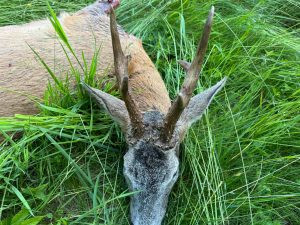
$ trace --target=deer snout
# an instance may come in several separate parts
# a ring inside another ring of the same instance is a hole
[[[141,192],[132,197],[131,206],[131,220],[133,225],[159,225],[161,224],[165,214],[168,200],[169,191],[166,193],[160,192],[162,193],[150,193],[147,191],[143,192]]]

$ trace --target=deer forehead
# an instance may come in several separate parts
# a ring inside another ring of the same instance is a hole
[[[143,122],[146,128],[147,127],[152,128],[154,129],[158,127],[163,127],[163,120],[165,116],[164,114],[158,111],[152,110],[154,111],[148,111],[143,113]]]
[[[134,146],[140,148],[145,148],[147,147],[143,144],[140,143],[146,142],[161,148],[162,149],[170,148],[166,144],[162,144],[160,141],[160,136],[163,129],[165,115],[161,112],[155,110],[151,111],[147,111],[143,113],[142,112],[143,128],[144,131],[142,136],[136,139],[136,135],[132,132],[128,132],[127,136],[127,140],[130,144],[131,148]]]

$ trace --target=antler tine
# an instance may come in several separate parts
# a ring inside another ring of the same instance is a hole
[[[110,18],[111,36],[112,40],[112,44],[114,56],[114,62],[115,70],[117,81],[121,95],[125,103],[131,122],[132,127],[134,132],[137,136],[142,135],[143,131],[142,116],[138,108],[131,95],[129,86],[128,85],[129,81],[128,74],[128,62],[130,57],[126,57],[123,52],[121,46],[120,39],[117,27],[116,19],[115,14],[113,9],[111,7]]]
[[[214,12],[214,7],[212,6],[205,24],[201,40],[199,43],[197,50],[197,54],[191,64],[184,61],[180,61],[180,63],[186,71],[187,75],[182,86],[180,91],[175,101],[174,101],[165,118],[164,132],[162,135],[162,141],[168,141],[172,137],[176,124],[182,113],[184,109],[188,104],[192,96],[193,91],[196,87],[197,83],[204,59],[205,54],[207,47],[212,25],[213,18]]]

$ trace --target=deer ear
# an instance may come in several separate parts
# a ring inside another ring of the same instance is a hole
[[[179,134],[181,140],[184,138],[185,134],[188,129],[192,124],[200,119],[205,110],[210,104],[213,98],[222,88],[225,84],[227,79],[226,77],[220,81],[216,84],[203,92],[193,97],[190,101],[188,105],[184,110],[179,120],[176,125],[176,129]]]
[[[89,86],[83,82],[81,83],[83,87],[91,97],[95,98],[96,102],[117,122],[118,122],[124,132],[126,132],[128,127],[130,123],[129,115],[125,105],[124,101],[121,100],[111,95]]]

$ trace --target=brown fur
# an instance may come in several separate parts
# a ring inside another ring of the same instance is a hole
[[[51,24],[48,20],[41,20],[22,25],[0,27],[0,117],[11,116],[15,114],[34,114],[38,112],[36,107],[34,101],[42,101],[43,95],[46,88],[47,84],[51,79],[48,73],[37,59],[28,45],[35,49],[41,57],[54,72],[55,70],[56,75],[63,78],[70,69],[67,59],[57,39]],[[109,25],[109,17],[104,14],[93,15],[89,10],[82,10],[72,15],[65,14],[59,19],[79,59],[83,50],[87,62],[90,63],[94,53],[100,46],[100,54],[97,74],[98,78],[102,76],[104,71],[108,71],[113,74],[113,56]],[[141,111],[146,111],[153,109],[166,113],[170,106],[170,100],[166,89],[160,75],[143,48],[140,40],[131,35],[127,34],[120,29],[121,41],[122,47],[124,52],[131,55],[131,60],[129,66],[130,86],[133,91],[133,96]],[[74,59],[71,60],[76,64]]]

